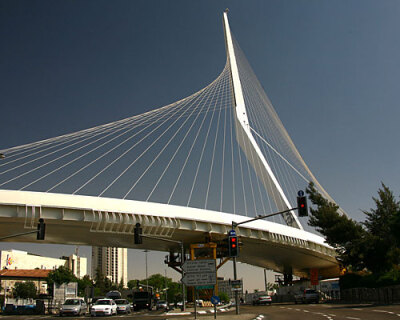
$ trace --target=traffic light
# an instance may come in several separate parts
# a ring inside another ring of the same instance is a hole
[[[44,219],[42,218],[40,218],[39,221],[37,228],[37,240],[44,240],[45,236],[45,226]]]
[[[134,244],[142,244],[142,229],[140,223],[136,223],[134,231]]]
[[[299,217],[303,217],[308,216],[307,200],[305,196],[298,196],[297,199],[298,213]]]
[[[229,257],[237,257],[239,254],[239,250],[238,237],[236,236],[229,236],[228,239],[228,253]]]

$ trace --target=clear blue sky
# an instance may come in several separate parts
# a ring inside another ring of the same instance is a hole
[[[371,1],[279,0],[273,1],[23,1],[2,0],[0,4],[0,104],[1,108],[0,149],[48,138],[113,121],[163,106],[197,91],[212,81],[225,66],[225,49],[222,25],[222,12],[228,6],[231,28],[286,128],[312,172],[336,201],[355,219],[364,219],[360,210],[373,207],[372,198],[383,181],[392,189],[397,197],[400,193],[400,171],[397,167],[400,159],[398,124],[400,117],[400,32],[400,1]],[[0,248],[23,248],[41,254],[54,250],[54,255],[60,255],[52,246],[2,244]],[[143,266],[136,265],[142,254],[130,253],[130,260],[138,271],[133,271],[132,277],[143,277]],[[73,247],[65,247],[63,254],[72,253]],[[83,252],[90,256],[90,248],[82,248]]]

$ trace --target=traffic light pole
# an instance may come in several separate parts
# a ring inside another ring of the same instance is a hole
[[[235,290],[235,306],[236,314],[239,315],[239,305],[238,292],[239,291]],[[237,274],[236,261],[236,257],[233,257],[233,266],[234,280],[237,280]]]
[[[37,229],[38,230],[30,231],[22,233],[15,234],[3,237],[0,238],[0,241],[3,240],[7,239],[21,236],[36,233],[37,235],[37,240],[44,240],[45,234],[45,226],[44,219],[42,218],[39,219],[39,223]]]
[[[234,230],[237,226],[250,222],[262,219],[281,214],[294,210],[298,209],[297,207],[278,212],[266,215],[259,215],[258,217],[237,223],[233,221],[232,222],[232,230]],[[238,292],[239,291],[235,290],[235,307],[236,313],[238,316],[239,312],[239,301]],[[233,257],[233,266],[234,280],[237,280],[237,274],[236,257]]]
[[[299,207],[294,207],[296,208],[293,208],[278,212],[266,215],[260,215],[254,218],[244,221],[237,223],[233,221],[232,222],[232,229],[234,230],[237,226],[250,222],[266,218],[281,214],[292,211],[293,210],[297,210],[298,208]]]
[[[31,231],[23,233],[20,233],[16,234],[3,237],[0,238],[0,241],[5,239],[12,238],[24,235],[36,233],[37,235],[38,231],[36,229],[35,231]]]

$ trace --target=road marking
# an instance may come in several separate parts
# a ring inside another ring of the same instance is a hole
[[[361,311],[363,309],[359,308],[351,308],[354,310]]]
[[[382,310],[374,310],[372,311],[377,312],[385,313],[388,311]]]
[[[311,311],[306,310],[303,310],[303,312],[309,313]]]
[[[352,317],[346,317],[346,319],[356,320],[360,320],[360,318]]]
[[[168,313],[165,315],[171,316],[186,315],[191,315],[191,312],[181,312],[179,313]]]

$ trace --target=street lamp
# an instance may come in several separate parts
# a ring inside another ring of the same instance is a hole
[[[147,249],[142,252],[145,252],[145,264],[146,280],[146,286],[148,290],[148,268],[147,253],[150,252]]]

